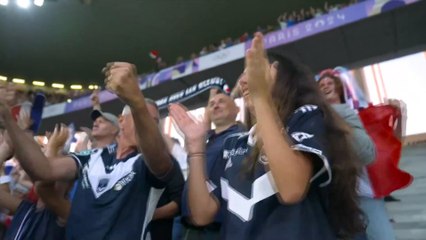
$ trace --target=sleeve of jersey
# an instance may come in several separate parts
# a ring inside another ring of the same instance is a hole
[[[322,111],[315,106],[311,106],[309,107],[305,107],[299,108],[291,117],[287,129],[288,134],[293,144],[291,147],[295,150],[310,154],[313,156],[314,164],[314,172],[310,182],[314,185],[322,187],[326,186],[331,183],[332,177],[332,173],[329,159],[325,150],[326,143],[325,140],[325,129]]]
[[[184,185],[185,181],[183,175],[181,171],[176,171],[176,172],[168,183],[166,188],[166,192],[168,193],[170,199],[178,204],[179,208],[181,204],[181,199]],[[179,166],[178,162],[174,161],[175,166]]]
[[[149,182],[154,188],[158,188],[159,189],[164,188],[168,185],[170,181],[172,181],[178,177],[178,176],[175,175],[182,175],[181,169],[180,169],[179,165],[176,160],[172,155],[172,163],[173,165],[171,169],[165,175],[160,177],[156,176],[148,169],[147,169],[146,173],[146,177]]]
[[[92,151],[88,150],[86,151],[85,151],[77,153],[70,153],[70,155],[69,156],[73,158],[77,166],[78,170],[78,171],[80,174],[83,168],[85,164],[86,165],[90,159],[91,152]]]

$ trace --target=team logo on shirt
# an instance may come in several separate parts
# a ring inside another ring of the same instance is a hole
[[[125,161],[121,161],[113,165],[109,165],[105,164],[100,151],[99,154],[92,154],[91,157],[87,163],[83,164],[81,184],[82,189],[91,189],[92,193],[93,193],[95,198],[99,198],[104,194],[111,190],[114,191],[121,191],[127,185],[132,183],[136,173],[133,169],[134,169],[134,165],[137,160],[140,160],[140,155],[133,156]]]
[[[296,141],[301,142],[304,140],[309,139],[315,136],[313,134],[309,134],[304,132],[293,132],[291,135]]]
[[[97,191],[98,193],[103,191],[107,187],[109,180],[110,179],[105,178],[104,179],[100,179],[97,187]]]

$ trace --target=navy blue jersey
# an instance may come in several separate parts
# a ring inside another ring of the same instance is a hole
[[[174,164],[173,170],[160,181],[151,173],[145,164],[142,155],[136,152],[131,153],[124,159],[116,159],[116,145],[111,145],[106,148],[93,150],[83,153],[71,155],[76,161],[80,171],[77,190],[74,197],[67,226],[67,238],[80,240],[89,239],[146,239],[149,233],[147,226],[151,220],[159,199],[169,178],[181,170]]]
[[[36,204],[25,200],[23,200],[19,206],[14,216],[10,227],[7,231],[5,240],[65,240],[65,227],[59,224],[57,216],[49,210],[45,208],[41,209],[37,209]]]
[[[324,126],[323,113],[314,105],[305,105],[294,112],[288,120],[285,133],[292,142],[291,147],[297,151],[302,151],[312,156],[314,167],[314,171],[309,190],[304,200],[295,204],[287,205],[280,202],[272,175],[268,168],[268,161],[265,155],[260,154],[253,172],[249,170],[251,163],[246,162],[252,151],[256,140],[253,134],[253,130],[247,133],[234,134],[228,137],[223,147],[223,161],[215,166],[223,171],[219,176],[213,176],[208,183],[213,192],[227,209],[222,231],[222,239],[287,239],[291,240],[330,239],[336,238],[326,214],[328,207],[328,198],[329,184],[332,178],[330,164],[325,151]]]
[[[206,151],[206,167],[207,177],[209,178],[210,176],[219,174],[224,171],[221,169],[216,169],[213,167],[216,163],[216,161],[220,161],[222,158],[222,150],[225,139],[230,135],[242,132],[246,130],[238,123],[219,133],[217,135],[214,130],[209,131],[207,136]],[[190,217],[190,212],[188,204],[188,184],[185,184],[184,191],[182,197],[182,217]],[[221,208],[215,218],[215,222],[218,223],[222,222],[224,208]],[[220,173],[215,173],[214,171],[218,171]]]

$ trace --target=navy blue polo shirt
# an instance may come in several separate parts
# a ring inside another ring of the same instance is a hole
[[[91,239],[147,239],[149,231],[148,226],[163,190],[169,179],[181,169],[175,163],[171,172],[161,181],[153,175],[145,164],[142,155],[135,151],[122,159],[116,159],[116,145],[111,145],[103,149],[97,149],[71,155],[76,161],[79,171],[78,186],[72,204],[70,215],[67,224],[67,240],[78,239],[78,240]]]
[[[217,134],[216,134],[214,130],[210,130],[207,135],[206,152],[206,163],[207,177],[210,178],[210,176],[216,174],[212,172],[216,170],[213,167],[218,159],[222,159],[222,151],[224,142],[227,137],[233,134],[238,133],[245,131],[244,127],[239,124],[236,124]],[[188,202],[188,185],[186,182],[182,196],[182,216],[186,217],[190,216],[190,212]],[[224,209],[221,209],[215,218],[215,222],[219,223],[222,222],[223,215]]]
[[[246,169],[249,164],[245,161],[251,153],[256,141],[253,129],[249,132],[230,135],[225,142],[223,150],[223,158],[215,167],[220,175],[211,177],[209,184],[213,187],[213,192],[220,201],[222,206],[226,206],[225,219],[222,225],[222,239],[269,239],[292,240],[301,239],[305,240],[330,239],[336,239],[336,235],[332,229],[326,213],[328,208],[328,195],[329,187],[332,177],[330,163],[325,150],[326,144],[324,122],[322,111],[318,107],[311,105],[305,105],[294,112],[290,117],[286,125],[287,134],[292,143],[291,147],[295,150],[310,154],[314,165],[314,172],[308,192],[304,200],[298,203],[289,205],[284,204],[279,201],[274,181],[271,173],[268,169],[268,160],[262,153],[256,162],[256,166],[253,172]]]
[[[57,216],[49,210],[45,208],[41,209],[37,209],[36,204],[28,201],[24,199],[20,204],[12,220],[11,226],[7,231],[5,239],[10,240],[38,240],[42,239],[45,240],[65,240],[65,227],[59,224]]]

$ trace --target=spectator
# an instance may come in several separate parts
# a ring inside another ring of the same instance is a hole
[[[146,102],[138,86],[136,68],[132,64],[116,62],[108,64],[104,70],[106,77],[106,87],[118,95],[123,101],[132,107],[125,108],[120,120],[120,133],[117,138],[117,145],[111,145],[106,148],[49,160],[42,153],[37,145],[17,127],[15,122],[11,118],[8,107],[0,101],[0,118],[3,122],[15,147],[15,152],[23,167],[32,179],[49,181],[56,180],[70,181],[79,176],[79,186],[73,201],[73,205],[67,226],[68,239],[134,239],[138,238],[147,239],[150,231],[146,227],[152,218],[152,214],[165,185],[179,170],[169,155],[161,135],[153,119],[149,115]],[[143,154],[138,153],[137,149],[141,150]]]
[[[184,58],[181,56],[179,56],[176,61],[176,64],[180,64],[184,62]]]
[[[226,42],[223,38],[223,40],[221,40],[220,45],[219,44],[218,50],[221,50],[226,48]]]
[[[327,100],[333,107],[336,112],[351,126],[353,134],[353,146],[360,160],[362,160],[365,165],[372,163],[375,159],[375,145],[367,134],[357,114],[346,102],[344,94],[345,89],[342,80],[336,75],[328,72],[322,75],[318,81],[319,88]],[[395,237],[383,199],[376,199],[371,196],[372,189],[366,168],[364,169],[358,180],[358,190],[360,206],[366,216],[366,231],[368,239],[373,240],[390,240],[395,239]]]
[[[40,182],[36,182],[37,187],[44,185],[46,191],[37,188],[40,198],[35,197],[34,189],[30,180],[24,180],[30,189],[23,197],[17,197],[6,192],[2,192],[0,201],[0,205],[7,208],[11,213],[15,213],[10,227],[7,232],[6,239],[41,239],[52,240],[65,238],[65,224],[69,209],[69,203],[65,198],[68,188],[59,188],[55,187],[55,183]],[[52,144],[57,144],[58,147],[62,147],[65,143],[66,137],[59,143],[55,140],[57,136],[56,128],[52,136],[53,140],[49,142],[46,155],[52,151]],[[15,146],[8,141],[6,136],[5,139],[1,144],[0,148],[4,151],[9,152],[11,155]],[[52,205],[49,199],[52,194],[56,196]],[[21,177],[18,184],[25,185]],[[60,205],[61,211],[56,211],[58,205]],[[62,183],[56,183],[58,187]],[[65,132],[67,135],[68,131],[66,128]],[[18,169],[19,173],[23,171]],[[0,159],[1,163],[4,159]],[[66,208],[63,212],[62,208]]]
[[[356,203],[356,178],[358,171],[358,164],[349,142],[350,135],[341,119],[335,116],[332,111],[318,91],[315,81],[294,62],[281,56],[274,57],[271,67],[266,61],[262,34],[257,34],[246,56],[247,76],[239,81],[246,105],[257,121],[257,125],[248,132],[229,136],[223,146],[223,158],[217,166],[221,175],[208,179],[204,169],[205,153],[203,124],[192,119],[180,105],[170,106],[170,113],[186,138],[190,165],[189,182],[189,203],[193,221],[199,225],[211,223],[222,205],[226,206],[224,229],[221,239],[273,239],[284,236],[289,239],[350,239],[356,234],[363,231],[363,224],[360,217],[362,213]]]
[[[152,239],[171,240],[172,238],[173,223],[174,217],[178,215],[180,211],[182,192],[184,184],[184,178],[180,170],[167,184],[163,193],[160,198],[153,216],[153,220],[150,224],[150,231]],[[159,128],[160,116],[158,107],[154,101],[150,99],[146,99],[149,114],[155,121]],[[175,159],[173,163],[177,166],[181,166]],[[175,158],[179,156],[173,155],[172,151],[168,148],[171,153]],[[167,140],[164,141],[167,143]]]
[[[191,60],[194,60],[199,57],[198,56],[196,53],[192,53],[190,56]]]
[[[278,23],[281,29],[286,29],[287,27],[287,13],[283,13],[285,14],[280,15],[277,20]]]
[[[208,49],[210,53],[213,52],[217,51],[219,49],[214,45],[216,44],[210,44],[209,47],[209,49]]]
[[[206,170],[207,176],[212,176],[218,174],[214,172],[214,166],[220,158],[221,148],[226,138],[236,133],[244,131],[244,128],[237,124],[236,119],[239,110],[232,98],[222,93],[220,93],[211,97],[206,108],[206,116],[214,123],[216,128],[208,132],[206,140]],[[182,221],[184,228],[184,240],[199,239],[219,239],[219,235],[223,219],[223,214],[225,210],[223,209],[216,215],[214,222],[207,225],[197,225],[192,218],[191,214],[188,207],[188,199],[187,195],[188,191],[188,185],[185,185],[185,189],[182,201]]]
[[[207,47],[203,47],[199,54],[200,56],[204,56],[204,55],[208,54],[208,50]]]
[[[240,36],[239,41],[241,43],[243,43],[249,40],[249,35],[246,31],[244,34]]]
[[[233,42],[232,38],[229,37],[225,39],[225,48],[227,48],[233,46],[234,43]]]

